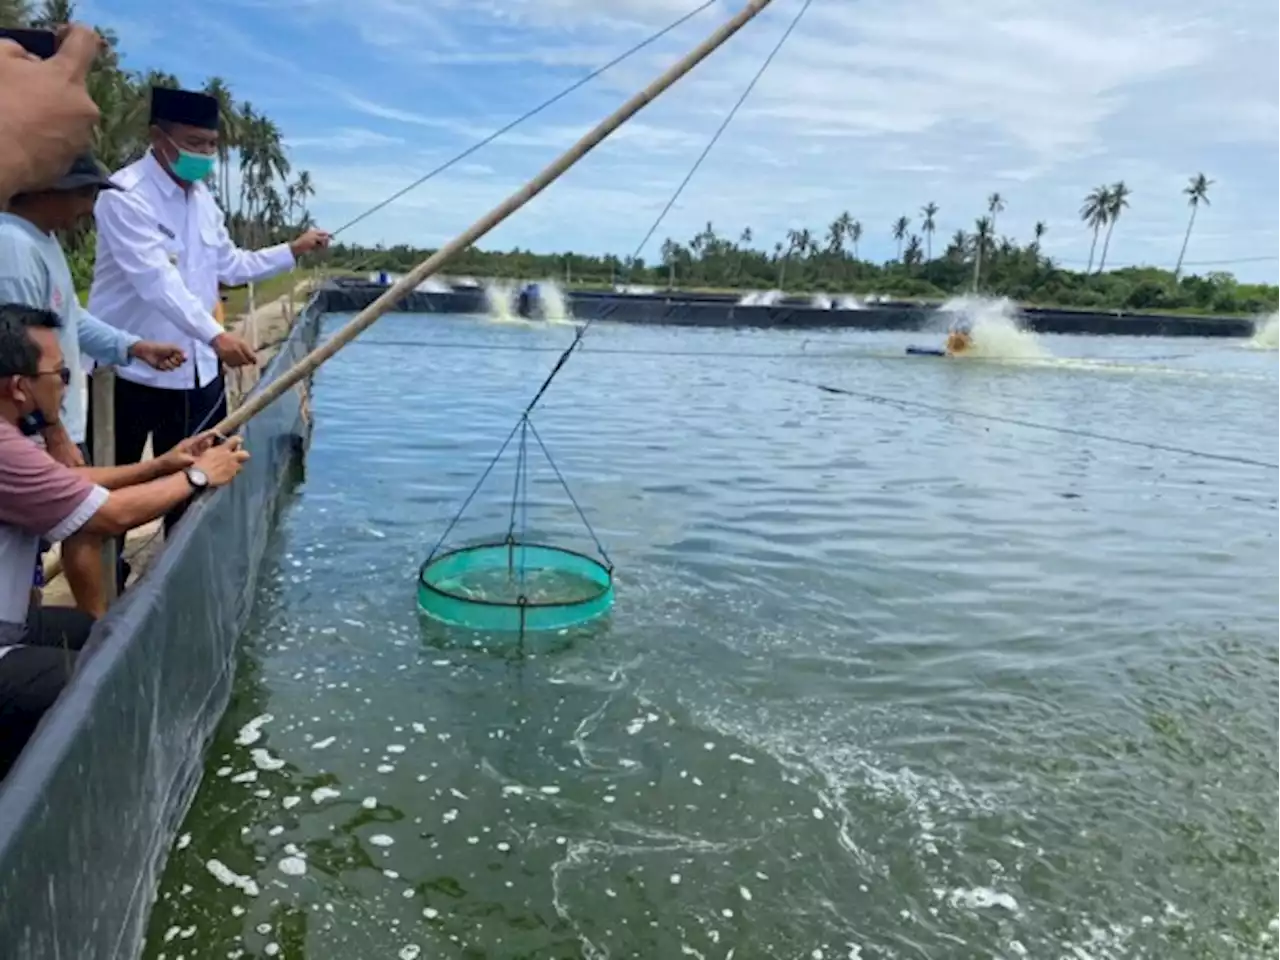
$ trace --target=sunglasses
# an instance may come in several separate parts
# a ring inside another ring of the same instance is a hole
[[[71,378],[71,370],[65,365],[58,370],[42,371],[38,371],[33,375],[38,376],[58,376],[64,386],[69,386]]]

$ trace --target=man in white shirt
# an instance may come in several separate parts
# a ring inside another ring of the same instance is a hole
[[[232,287],[292,269],[299,255],[328,246],[329,234],[309,229],[292,242],[249,253],[233,246],[220,209],[202,181],[212,172],[218,144],[219,105],[217,99],[200,93],[152,87],[149,152],[111,177],[120,190],[103,192],[96,203],[97,253],[88,309],[101,320],[147,340],[174,343],[183,349],[187,360],[168,372],[133,365],[117,372],[115,403],[117,463],[138,462],[149,435],[156,450],[165,450],[221,420],[227,412],[222,366],[239,367],[256,362],[254,350],[241,338],[224,330],[214,317],[220,282]],[[165,516],[166,532],[180,518],[185,504]]]

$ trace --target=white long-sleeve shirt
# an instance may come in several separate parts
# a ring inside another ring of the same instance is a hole
[[[183,191],[150,153],[111,176],[121,190],[102,190],[95,206],[97,246],[94,276],[89,299],[89,311],[103,321],[144,339],[181,345],[188,360],[176,370],[161,372],[137,363],[118,371],[121,377],[144,385],[183,390],[206,385],[217,375],[218,361],[209,341],[224,331],[214,318],[219,282],[231,286],[262,279],[292,268],[296,264],[287,243],[248,253],[234,246],[225,227],[222,211],[202,183]]]

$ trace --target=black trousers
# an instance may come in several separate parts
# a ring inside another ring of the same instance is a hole
[[[152,387],[134,383],[117,376],[115,383],[115,427],[117,464],[135,463],[140,460],[148,437],[152,440],[153,454],[160,455],[187,437],[215,425],[228,415],[224,379],[220,372],[208,385],[185,390]],[[183,515],[189,503],[184,503],[164,517],[166,535]]]
[[[6,775],[33,734],[41,718],[53,704],[71,678],[79,653],[87,640],[94,621],[92,617],[74,608],[44,607],[32,604],[20,646],[9,649],[0,659],[0,780]]]

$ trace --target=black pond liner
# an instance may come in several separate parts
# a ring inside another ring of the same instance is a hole
[[[276,514],[310,437],[300,389],[287,392],[242,430],[246,448],[253,454],[234,483],[194,502],[149,569],[95,627],[76,675],[0,786],[0,957],[27,960],[132,960],[140,954],[167,855],[201,780],[205,750],[230,700],[238,641],[251,613],[261,564]],[[315,344],[326,302],[323,293],[309,303],[263,375],[264,384],[297,361]]]

